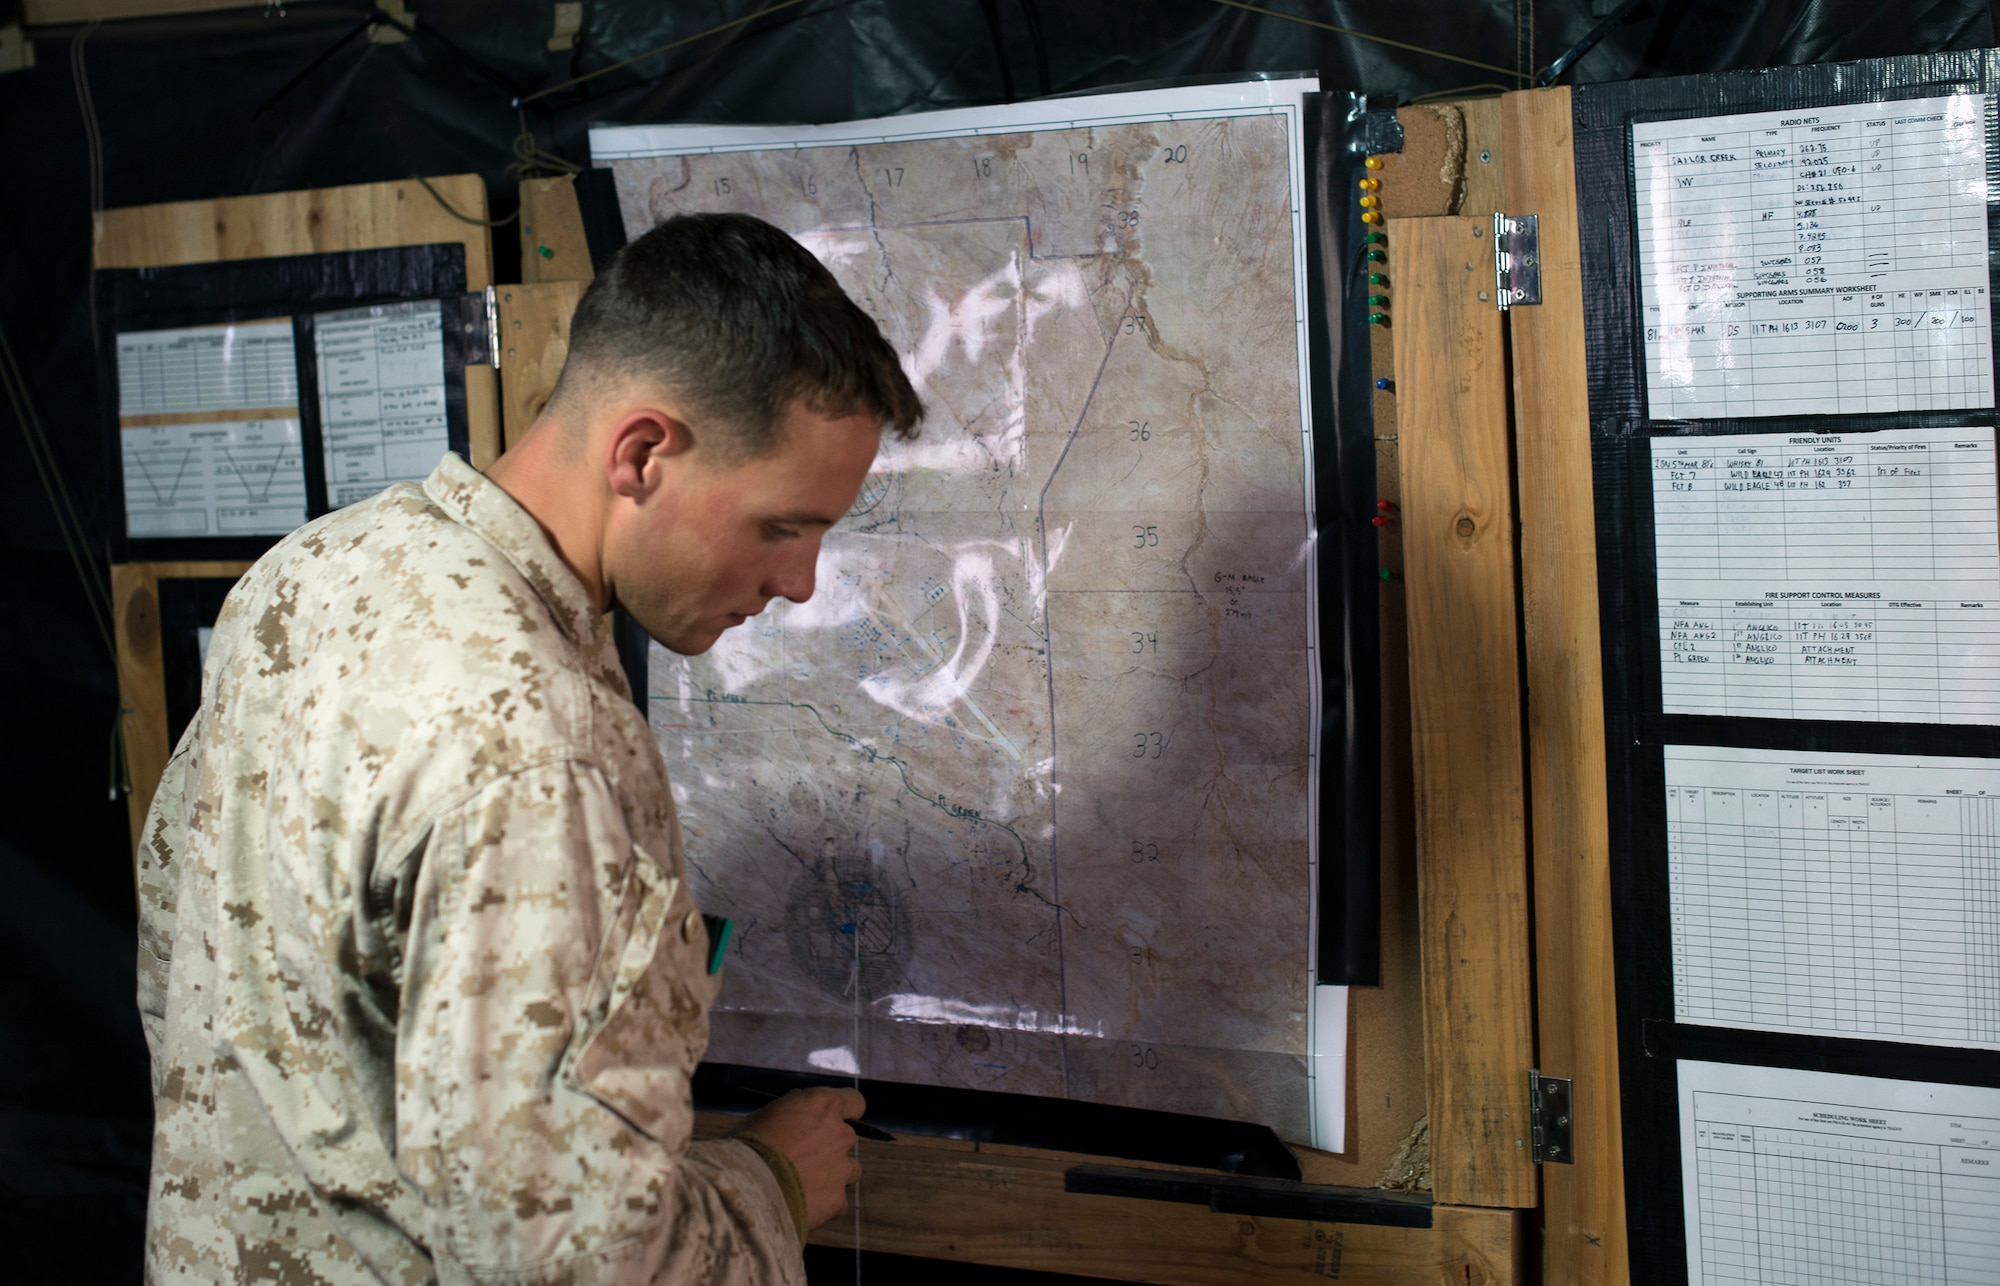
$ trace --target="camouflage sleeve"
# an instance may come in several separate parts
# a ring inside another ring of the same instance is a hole
[[[187,842],[186,809],[189,781],[198,757],[192,752],[193,738],[185,738],[163,773],[144,825],[136,859],[139,908],[139,927],[137,1004],[149,1053],[154,1092],[159,1091],[167,996],[176,923],[177,886],[180,867],[176,860],[184,854]]]
[[[589,764],[564,761],[526,769],[488,788],[430,828],[411,910],[395,1069],[398,1165],[425,1195],[426,1235],[442,1282],[695,1283],[723,1286],[802,1285],[801,1249],[782,1192],[765,1164],[746,1146],[687,1148],[693,1119],[687,1078],[706,1043],[707,1010],[713,996],[698,913],[662,837],[648,851],[631,832],[606,779]]]

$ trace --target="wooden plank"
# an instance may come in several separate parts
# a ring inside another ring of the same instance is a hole
[[[454,242],[464,245],[467,290],[482,290],[494,281],[489,229],[455,216],[444,203],[471,220],[489,217],[485,185],[476,173],[430,178],[435,198],[417,179],[102,210],[96,222],[94,260],[97,268],[130,268]],[[465,370],[470,456],[476,468],[488,466],[501,449],[498,383],[491,366],[471,366]]]
[[[578,281],[549,281],[544,283],[501,286],[496,290],[501,338],[505,441],[509,447],[520,440],[553,391],[567,356],[569,323],[586,283]]]
[[[1544,1166],[1546,1279],[1588,1286],[1623,1286],[1629,1279],[1624,1196],[1603,713],[1604,705],[1578,227],[1569,89],[1510,93],[1505,99],[1507,211],[1539,215],[1543,302],[1510,310],[1521,515],[1522,591],[1528,700],[1528,754],[1532,781],[1540,1067],[1548,1075],[1574,1078],[1574,1165]]]
[[[162,641],[158,601],[158,580],[180,578],[237,578],[247,571],[251,563],[233,560],[114,564],[111,569],[116,656],[128,780],[128,816],[135,853],[142,836],[145,817],[170,754]]]
[[[1457,213],[1487,217],[1504,209],[1504,153],[1501,97],[1493,97],[1457,103],[1464,115],[1467,139],[1463,196]]]
[[[564,176],[555,178],[523,180],[520,186],[521,216],[520,225],[522,282],[530,284],[557,281],[589,281],[595,278],[573,178]]]
[[[1065,1193],[1063,1175],[1077,1159],[1015,1148],[1003,1153],[957,1142],[906,1137],[891,1143],[861,1143],[864,1177],[858,1189],[859,1245],[864,1250],[1169,1286],[1218,1286],[1329,1277],[1350,1286],[1511,1286],[1526,1282],[1520,1271],[1525,1219],[1514,1210],[1434,1207],[1432,1228],[1399,1228],[1216,1213],[1194,1204]],[[842,1217],[815,1232],[814,1244],[844,1248],[856,1246],[857,1219]],[[734,1125],[734,1117],[698,1116],[697,1137],[714,1137]]]
[[[1535,1206],[1537,1178],[1528,1150],[1527,1073],[1533,1065],[1520,672],[1506,356],[1502,317],[1491,301],[1492,263],[1490,218],[1391,219],[1397,299],[1396,381],[1401,427],[1403,551],[1406,566],[1419,890],[1423,944],[1428,1093],[1435,1195],[1447,1205]]]

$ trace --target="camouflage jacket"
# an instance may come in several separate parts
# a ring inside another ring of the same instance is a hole
[[[157,1116],[148,1215],[149,1282],[802,1283],[799,1238],[777,1179],[749,1145],[731,1140],[692,1145],[688,1079],[704,1048],[714,989],[664,766],[617,663],[609,625],[528,514],[455,455],[420,486],[408,483],[300,529],[262,559],[231,593],[212,638],[201,706],[160,783],[141,846],[140,1007],[151,1052]]]

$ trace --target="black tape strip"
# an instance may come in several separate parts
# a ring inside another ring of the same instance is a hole
[[[1619,1051],[1632,1279],[1638,1286],[1687,1280],[1675,1059],[1683,1058],[1973,1084],[1995,1084],[1998,1059],[1988,1052],[1675,1024],[1663,747],[1678,744],[1811,751],[1994,756],[2000,745],[1993,728],[1686,716],[1663,714],[1650,443],[1659,437],[1795,432],[1864,432],[1886,428],[1993,424],[1991,411],[1651,422],[1645,415],[1645,368],[1630,126],[1638,122],[1893,100],[2000,88],[2000,54],[1990,50],[1580,87],[1574,91],[1574,138],[1583,272],[1603,656]],[[2000,131],[1990,97],[1986,111],[1989,193],[2000,198]],[[2000,266],[1995,207],[1989,203],[1989,259]]]
[[[1433,1227],[1433,1202],[1429,1196],[1403,1195],[1377,1190],[1092,1164],[1076,1166],[1065,1172],[1064,1192],[1201,1205],[1216,1213],[1317,1222],[1415,1228]]]

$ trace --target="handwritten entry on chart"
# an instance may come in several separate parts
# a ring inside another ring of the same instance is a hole
[[[1634,124],[1632,132],[1649,417],[1697,419],[1984,408],[1994,406],[1988,249],[1985,96],[1962,94],[1924,99]]]

